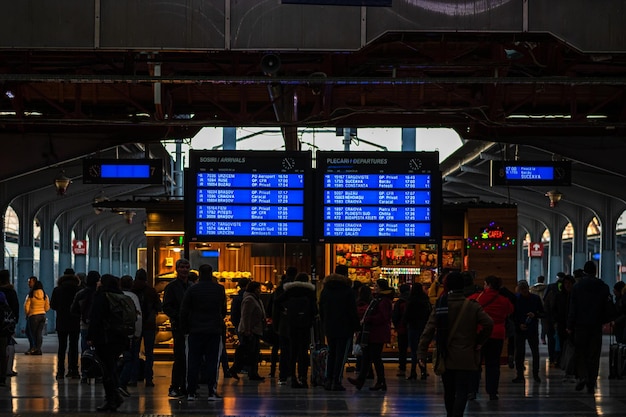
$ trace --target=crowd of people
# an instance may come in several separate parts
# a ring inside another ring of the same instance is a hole
[[[88,384],[90,372],[80,360],[81,352],[92,349],[100,362],[105,401],[97,411],[116,411],[139,379],[141,345],[145,356],[142,371],[146,387],[154,387],[153,374],[156,316],[161,310],[169,317],[173,338],[173,360],[168,396],[195,401],[201,384],[207,384],[209,401],[221,400],[218,386],[220,367],[224,377],[237,379],[245,372],[249,381],[264,382],[266,378],[258,373],[261,342],[272,345],[270,378],[278,377],[278,384],[306,390],[319,365],[310,359],[324,345],[321,385],[327,391],[345,391],[344,379],[360,391],[370,377],[375,380],[369,391],[387,391],[383,352],[395,331],[398,353],[398,377],[426,380],[429,376],[426,363],[432,355],[433,371],[442,377],[444,402],[449,416],[463,416],[467,402],[478,398],[482,378],[489,401],[499,400],[500,358],[509,356],[509,366],[517,371],[512,383],[524,383],[527,366],[525,362],[526,344],[533,355],[527,373],[537,385],[541,383],[539,343],[548,344],[549,365],[565,370],[565,381],[573,381],[575,390],[594,393],[599,367],[603,324],[611,321],[617,343],[625,341],[625,283],[619,282],[613,287],[614,302],[607,285],[596,277],[596,264],[591,260],[573,275],[558,273],[555,283],[546,284],[543,276],[532,286],[525,280],[518,281],[514,292],[509,291],[496,276],[484,277],[480,288],[476,277],[468,272],[446,271],[426,289],[420,284],[404,283],[395,291],[386,279],[376,279],[371,287],[350,280],[341,265],[323,280],[320,292],[308,274],[289,267],[276,287],[243,278],[237,282],[238,291],[231,301],[230,317],[239,341],[230,367],[225,350],[227,299],[224,287],[215,279],[211,265],[201,265],[193,278],[189,261],[182,258],[175,263],[176,277],[165,287],[162,299],[149,282],[145,269],[120,278],[92,270],[84,276],[66,268],[49,298],[36,276],[28,280],[30,290],[23,304],[29,348],[26,355],[40,355],[47,310],[56,311],[55,329],[58,339],[56,379],[72,378]],[[122,332],[111,323],[119,314],[110,300],[112,294],[122,294],[132,300],[129,309],[134,310],[132,331]],[[0,305],[18,320],[21,308],[7,270],[0,271]],[[0,348],[8,353],[0,368],[0,385],[4,385],[6,377],[14,376],[14,336],[5,325],[0,333]],[[357,355],[356,375],[343,378],[349,356]],[[609,314],[606,305],[615,306]]]

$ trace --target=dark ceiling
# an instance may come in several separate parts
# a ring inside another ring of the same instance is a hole
[[[485,141],[500,145],[500,156],[517,157],[515,145],[538,150],[542,159],[567,158],[604,175],[626,176],[622,155],[626,155],[626,58],[625,54],[583,54],[548,34],[430,33],[389,33],[357,52],[250,52],[220,51],[190,52],[160,51],[0,50],[0,138],[4,150],[0,184],[31,172],[56,166],[124,144],[157,142],[164,139],[191,138],[204,126],[282,126],[287,149],[299,149],[296,127],[451,127],[466,141],[467,146],[451,157],[443,171],[453,172],[471,150],[470,142],[479,147]],[[274,66],[261,65],[275,57]],[[459,178],[472,178],[459,170]]]

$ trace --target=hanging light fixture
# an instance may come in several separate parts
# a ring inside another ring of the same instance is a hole
[[[562,199],[563,195],[560,191],[556,190],[551,190],[547,192],[546,191],[545,196],[549,198],[550,204],[549,204],[551,208],[553,208],[557,206],[561,199]]]
[[[71,179],[66,176],[64,170],[61,170],[54,180],[54,184],[57,191],[57,194],[61,196],[65,195],[67,189],[72,182]]]
[[[136,212],[129,210],[128,210],[123,213],[124,220],[125,219],[128,224],[132,224],[134,216],[136,215]]]

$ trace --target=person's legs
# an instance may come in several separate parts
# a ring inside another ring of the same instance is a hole
[[[33,335],[34,341],[34,351],[40,353],[42,345],[43,339],[43,331],[45,323],[45,314],[34,315],[29,317],[31,320],[31,330]]]
[[[498,395],[498,391],[500,375],[500,357],[502,352],[504,340],[500,339],[494,339],[490,338],[482,348],[483,352],[485,371],[485,387],[486,391],[490,396],[490,398],[495,399],[494,396]]]
[[[209,395],[210,396],[217,394],[217,386],[219,374],[219,370],[224,344],[223,335],[217,334],[212,334],[207,336],[207,342],[204,351],[207,364],[207,380]]]
[[[374,344],[370,344],[371,350],[372,361],[375,369],[377,379],[375,385],[369,389],[373,390],[381,390],[386,391],[386,383],[384,370],[384,366],[382,358],[383,343],[375,343]]]
[[[146,386],[150,386],[153,382],[153,374],[154,356],[155,334],[155,330],[144,330],[142,333],[144,348],[145,359],[144,368],[144,377]],[[135,371],[137,374],[138,370]]]
[[[416,371],[418,363],[417,356],[417,348],[419,341],[420,336],[417,331],[410,327],[408,329],[408,344],[410,349],[411,355],[411,369],[408,379],[417,379],[417,373]]]
[[[79,378],[79,370],[78,361],[79,355],[78,351],[79,337],[80,333],[77,331],[68,333],[69,344],[68,345],[68,366],[69,376],[73,378]]]
[[[7,364],[7,360],[0,360],[0,386],[6,386],[7,370],[8,372]],[[0,352],[6,352],[7,350],[8,341],[13,336],[0,336]],[[10,368],[9,371],[13,371]]]
[[[28,340],[29,344],[29,348],[27,352],[34,350],[35,346],[35,342],[32,331],[31,326],[31,322],[30,317],[27,317],[26,320],[25,330],[25,334]]]
[[[174,352],[174,361],[172,366],[170,390],[176,390],[180,394],[184,393],[186,382],[186,342],[185,335],[178,331],[174,331],[173,334],[174,344],[173,348]]]
[[[516,380],[523,379],[524,375],[525,346],[526,342],[526,332],[517,332],[515,336],[515,363],[517,376]]]
[[[528,337],[528,342],[532,355],[532,375],[536,382],[540,382],[539,379],[539,369],[540,365],[539,358],[539,339],[537,331],[529,331],[527,335]]]
[[[602,331],[600,325],[595,328],[590,329],[588,342],[589,346],[589,355],[587,367],[587,387],[592,390],[595,386],[598,375],[602,346]]]
[[[194,333],[188,335],[187,344],[187,369],[191,370],[193,371],[187,373],[186,380],[186,389],[189,396],[195,395],[197,391],[198,385],[199,370],[201,366],[202,357],[206,342],[205,335]]]
[[[407,354],[409,342],[407,333],[397,335],[398,350],[399,360],[399,370],[402,375],[406,372]]]
[[[462,417],[467,403],[468,394],[468,390],[471,379],[474,377],[475,371],[457,370],[455,379],[455,395],[452,415],[455,417]]]
[[[57,372],[56,379],[63,379],[65,375],[65,361],[69,335],[67,332],[61,331],[57,331],[58,344],[57,355]]]
[[[289,355],[290,347],[289,338],[285,336],[279,336],[280,355],[279,358],[279,381],[285,381],[291,374],[290,365],[290,359]]]
[[[447,417],[453,417],[456,395],[456,375],[457,371],[453,370],[446,370],[442,376],[442,380],[444,392],[444,403],[447,413]]]

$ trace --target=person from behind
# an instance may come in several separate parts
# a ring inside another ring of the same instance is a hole
[[[213,270],[210,264],[204,264],[199,267],[199,281],[185,293],[181,304],[180,319],[181,331],[188,336],[188,362],[187,385],[188,401],[194,401],[198,399],[198,377],[203,357],[206,362],[208,391],[208,401],[216,401],[222,398],[217,391],[217,386],[220,360],[223,344],[222,338],[224,331],[224,319],[227,311],[225,290],[223,286],[213,280]]]
[[[292,372],[289,366],[291,362],[289,355],[290,344],[289,339],[289,331],[287,322],[284,318],[286,317],[286,311],[282,306],[274,301],[271,312],[272,320],[272,325],[275,331],[278,335],[279,351],[279,385],[285,385]],[[297,268],[290,266],[286,270],[274,292],[275,300],[284,293],[284,285],[289,282],[293,282],[297,273]]]
[[[46,321],[46,313],[50,308],[50,304],[49,299],[43,288],[41,281],[37,280],[27,296],[24,306],[25,314],[29,323],[30,331],[34,341],[34,347],[25,353],[31,355],[42,355],[43,332]]]
[[[541,383],[539,369],[540,365],[539,358],[539,320],[544,314],[542,300],[536,295],[530,293],[528,282],[524,280],[520,280],[517,285],[518,291],[514,308],[515,312],[515,364],[517,377],[513,379],[513,383],[520,383],[524,382],[525,356],[525,347],[527,342],[532,354],[532,371],[534,382]]]
[[[238,373],[246,364],[248,368],[248,379],[252,381],[258,381],[262,382],[266,379],[258,374],[258,366],[260,350],[260,337],[263,332],[263,327],[265,323],[265,313],[263,304],[260,298],[260,282],[252,281],[248,285],[244,294],[241,310],[241,320],[239,324],[238,331],[240,339],[240,345],[236,352],[234,363],[230,370],[231,375]]]
[[[4,292],[0,291],[0,352],[6,352],[9,338],[11,338],[15,331],[16,319],[8,303]],[[0,387],[6,387],[7,367],[8,363],[5,357],[5,360],[0,360]]]
[[[573,359],[566,363],[561,362],[568,359],[563,357],[563,352],[573,346],[569,335],[566,330],[567,326],[567,320],[569,313],[572,290],[576,280],[571,275],[567,275],[563,278],[562,285],[562,290],[557,293],[554,302],[554,306],[551,314],[554,320],[556,333],[560,344],[560,351],[557,359],[557,363],[561,368],[565,370],[565,382],[574,382],[575,374],[575,365]]]
[[[20,311],[21,310],[17,292],[10,281],[10,271],[4,269],[0,271],[0,292],[3,293],[12,312],[17,323],[19,321]],[[11,334],[7,339],[7,346],[6,350],[7,360],[7,370],[6,375],[10,377],[17,376],[17,372],[14,370],[15,348],[16,341],[15,340],[15,334]]]
[[[373,299],[370,303],[362,319],[362,328],[370,333],[363,351],[363,357],[360,371],[357,379],[349,377],[347,380],[359,390],[363,387],[371,366],[373,364],[376,374],[377,379],[375,385],[369,388],[372,391],[386,391],[387,388],[382,357],[382,350],[385,343],[389,343],[391,339],[391,317],[393,305],[394,290],[389,285],[387,279],[379,279],[374,283]]]
[[[129,275],[125,275],[120,278],[120,287],[125,295],[131,298],[135,306],[137,314],[135,325],[135,331],[133,337],[131,337],[128,349],[123,352],[123,365],[119,376],[118,387],[119,392],[125,396],[130,396],[127,386],[137,386],[137,375],[133,374],[133,370],[139,367],[139,354],[141,341],[142,327],[143,321],[141,304],[137,295],[132,291],[133,283],[133,278]]]
[[[154,349],[156,332],[157,328],[156,321],[156,317],[158,313],[162,308],[162,304],[159,296],[155,289],[149,284],[146,270],[141,268],[136,271],[134,280],[132,290],[137,296],[140,302],[142,315],[141,338],[139,345],[143,341],[145,361],[144,364],[144,378],[146,387],[154,387],[153,371],[154,363]],[[131,379],[137,380],[139,372],[139,361],[133,370]]]
[[[399,296],[393,306],[392,317],[392,321],[397,337],[397,342],[399,365],[397,376],[405,376],[406,370],[408,346],[408,331],[406,317],[406,309],[407,303],[410,293],[411,286],[408,284],[401,284],[399,287]]]
[[[241,306],[244,296],[247,287],[250,282],[249,278],[240,278],[237,283],[238,290],[237,294],[233,297],[231,302],[230,317],[231,322],[239,339],[238,331],[238,327],[241,321]],[[239,376],[233,367],[230,367],[227,375],[239,381]],[[241,343],[235,348],[235,357],[237,357],[237,350],[241,349]],[[239,356],[240,356],[244,353],[240,353]]]
[[[626,287],[626,283],[619,281],[614,284],[613,290],[614,298],[617,311],[620,313],[617,319],[615,319],[613,323],[613,328],[612,330],[617,344],[624,343],[624,332],[626,328],[626,315],[623,313],[626,308],[626,299],[623,298],[623,292]]]
[[[318,315],[315,286],[309,282],[309,276],[305,273],[298,273],[293,282],[284,283],[284,291],[280,297],[276,298],[275,302],[281,305],[286,311],[286,321],[288,326],[289,352],[291,375],[291,388],[308,388],[307,378],[309,361],[308,352],[311,341],[311,329],[314,317]]]
[[[105,402],[95,409],[100,412],[114,412],[122,405],[123,399],[118,390],[118,382],[117,365],[118,359],[124,350],[128,349],[129,339],[127,334],[116,331],[114,327],[110,325],[112,316],[106,292],[124,294],[120,288],[118,278],[110,274],[103,274],[94,297],[90,314],[87,335],[87,344],[95,348],[95,353],[102,364],[102,382],[105,393]]]
[[[190,286],[188,279],[190,268],[190,264],[187,259],[181,258],[176,261],[175,267],[177,278],[167,284],[164,290],[163,307],[163,312],[169,317],[173,338],[174,361],[172,367],[170,386],[168,392],[168,396],[172,398],[182,398],[187,395],[185,387],[186,383],[186,348],[185,335],[181,331],[179,327],[179,316],[180,308],[184,294]]]
[[[419,364],[418,359],[418,344],[421,335],[429,318],[432,308],[428,297],[421,284],[414,282],[407,303],[405,315],[406,319],[409,344],[411,352],[411,368],[408,380],[417,380],[417,367],[420,366],[420,380],[426,380],[428,375],[426,367]]]
[[[575,387],[576,391],[581,391],[586,387],[588,393],[594,393],[599,369],[602,346],[602,331],[604,307],[607,301],[611,297],[608,285],[596,277],[597,269],[596,264],[592,261],[587,261],[583,268],[585,274],[581,280],[575,284],[572,290],[570,308],[567,323],[567,331],[574,339],[576,368],[579,379]]]
[[[81,354],[90,347],[87,342],[87,336],[89,324],[89,319],[93,300],[100,277],[99,271],[89,271],[85,279],[85,286],[77,292],[70,307],[72,315],[79,318],[80,332],[80,342]],[[90,381],[89,380],[86,369],[81,365],[81,383],[86,384]]]
[[[78,348],[80,332],[80,317],[71,313],[71,306],[76,294],[79,290],[79,279],[75,274],[73,269],[68,268],[58,280],[57,285],[53,290],[50,301],[50,308],[56,311],[56,319],[55,326],[58,338],[57,369],[56,380],[63,380],[65,376],[73,379],[80,379],[78,363]],[[65,368],[66,352],[67,356],[68,373],[65,375]]]
[[[494,276],[489,276],[485,278],[483,291],[472,295],[469,298],[478,302],[493,321],[493,330],[490,336],[481,348],[481,363],[484,362],[485,366],[485,387],[486,391],[489,396],[490,401],[499,400],[498,393],[500,375],[500,359],[502,352],[506,335],[505,324],[507,317],[514,313],[514,307],[507,297],[500,294],[500,289],[503,281],[498,277]],[[480,370],[479,370],[472,386],[468,399],[472,400],[476,398],[480,377]]]
[[[358,330],[359,322],[355,298],[351,286],[351,281],[344,275],[334,273],[327,276],[324,280],[324,285],[320,295],[319,305],[320,317],[328,345],[328,352],[326,374],[324,385],[325,390],[336,391],[345,391],[342,381],[344,366],[346,362],[354,332]]]
[[[445,371],[442,375],[445,408],[449,417],[460,417],[464,414],[471,382],[480,366],[480,350],[487,341],[493,331],[493,321],[478,302],[466,299],[463,292],[464,286],[463,278],[459,272],[452,272],[447,276],[446,283],[448,292],[439,298],[430,316],[419,342],[418,355],[421,365],[425,367],[425,362],[431,340],[436,335],[438,353],[442,354],[445,362]],[[451,328],[457,328],[453,333]]]
[[[545,276],[540,275],[535,279],[538,279],[536,283],[530,287],[530,292],[540,297],[541,300],[543,300],[547,285],[545,282]],[[541,328],[541,333],[540,338],[542,344],[546,344],[546,328],[547,324],[546,322],[546,318],[540,320]],[[545,305],[544,308],[545,311]]]
[[[430,286],[428,291],[428,295],[432,306],[434,306],[438,298],[444,293],[445,289],[445,280],[447,275],[451,272],[445,268],[433,281]]]

